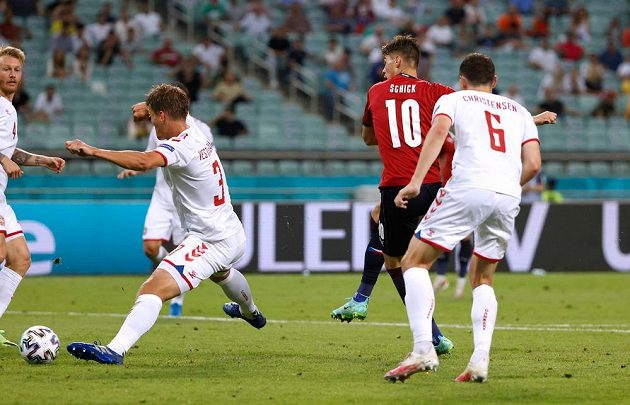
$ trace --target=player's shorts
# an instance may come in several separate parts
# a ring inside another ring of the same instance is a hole
[[[145,218],[143,237],[143,241],[168,241],[172,239],[174,244],[179,244],[184,238],[184,231],[181,226],[181,222],[177,213],[173,207],[169,207],[159,201],[152,199]]]
[[[223,240],[212,242],[203,241],[199,237],[191,235],[187,236],[182,243],[165,257],[158,267],[169,272],[179,286],[181,292],[183,293],[197,287],[201,282],[217,272],[229,270],[244,254],[246,244],[245,233],[241,228],[239,232]]]
[[[0,234],[3,234],[7,242],[19,237],[23,237],[23,231],[20,225],[17,220],[16,216],[12,208],[5,202],[0,202]]]
[[[520,210],[520,199],[515,197],[482,189],[455,189],[441,188],[431,207],[420,223],[416,231],[416,237],[425,242],[444,251],[450,251],[471,232],[474,231],[474,254],[483,259],[496,262],[503,258],[514,227],[514,221]]]
[[[428,210],[435,197],[438,190],[441,186],[441,183],[422,184],[420,193],[417,197],[408,201],[407,209],[403,209],[399,208],[394,204],[394,200],[398,193],[403,187],[381,187],[381,207],[379,219],[379,236],[383,245],[383,253],[392,257],[398,257],[404,255],[420,219]]]

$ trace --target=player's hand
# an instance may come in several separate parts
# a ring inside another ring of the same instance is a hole
[[[0,165],[1,164],[8,177],[14,179],[20,178],[23,174],[23,172],[19,165],[7,157],[3,157],[0,161]]]
[[[65,160],[61,158],[57,157],[47,157],[43,162],[43,166],[56,173],[58,173],[62,172],[65,167]]]
[[[123,179],[133,177],[143,172],[127,169],[124,170],[120,171],[117,176],[118,179]]]
[[[536,125],[555,124],[556,124],[557,120],[557,114],[553,112],[549,111],[544,111],[534,117],[534,121]]]
[[[78,139],[73,140],[65,142],[67,150],[73,154],[81,156],[90,156],[94,155],[96,148],[93,147]]]
[[[414,198],[419,195],[420,191],[420,187],[413,184],[409,184],[400,190],[396,197],[394,201],[395,205],[399,208],[406,209],[407,207],[408,200]]]
[[[132,114],[134,121],[141,121],[146,120],[150,118],[148,108],[145,102],[139,102],[141,103],[137,103],[132,106]]]

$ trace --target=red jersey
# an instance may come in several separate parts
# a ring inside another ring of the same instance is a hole
[[[384,166],[380,183],[380,187],[391,186],[404,186],[408,184],[415,170],[421,150],[422,143],[432,124],[432,113],[437,100],[443,95],[454,92],[452,88],[439,84],[425,81],[406,74],[400,74],[388,80],[373,85],[369,90],[362,124],[367,127],[373,127],[378,144],[379,152]],[[423,183],[437,183],[441,181],[439,164],[436,159],[424,179]]]
[[[453,139],[449,133],[442,147],[439,157],[439,161],[441,174],[442,183],[444,186],[450,178],[452,174],[452,164],[453,158],[455,151],[455,144]]]

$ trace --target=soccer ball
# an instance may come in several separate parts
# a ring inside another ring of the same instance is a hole
[[[34,364],[41,364],[52,363],[58,355],[60,344],[58,337],[49,327],[39,325],[28,328],[22,335],[19,342],[19,348],[21,356],[29,363]]]

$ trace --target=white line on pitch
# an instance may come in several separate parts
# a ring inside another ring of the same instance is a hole
[[[626,324],[609,324],[605,325],[589,324],[551,324],[547,325],[543,324],[528,324],[524,325],[496,325],[494,330],[534,331],[583,332],[606,333],[617,333],[630,334],[630,325]],[[124,318],[128,314],[109,313],[56,312],[45,311],[7,311],[6,314],[19,315],[62,316],[102,317],[119,318]],[[240,320],[224,317],[182,316],[175,318],[168,316],[159,316],[163,319],[171,319],[192,321],[219,322],[233,322]],[[268,319],[267,322],[273,324],[296,324],[329,325],[339,323],[335,321],[299,320],[282,320]],[[388,327],[408,327],[408,323],[380,322],[361,322],[355,321],[352,325]],[[471,329],[471,325],[457,324],[440,324],[441,328],[466,329]],[[605,328],[607,327],[614,327],[615,329]],[[624,328],[629,329],[619,329],[619,327]]]

